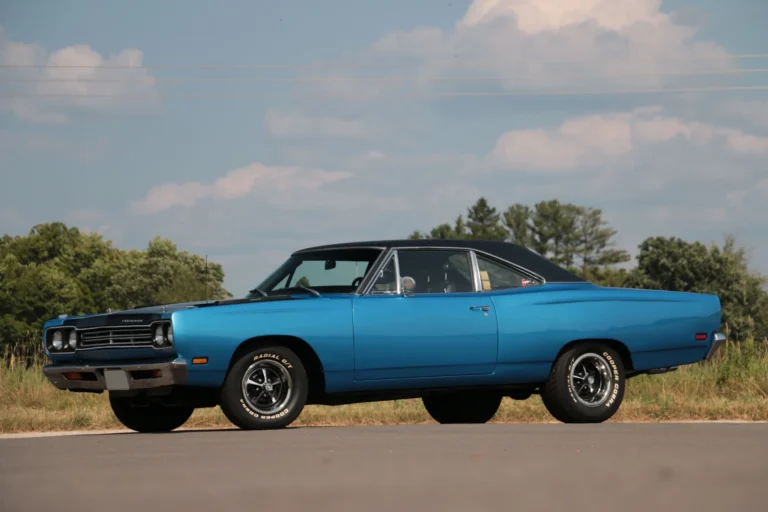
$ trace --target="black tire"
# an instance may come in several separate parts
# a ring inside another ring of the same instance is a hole
[[[626,381],[624,368],[620,354],[609,345],[601,342],[585,342],[568,349],[556,360],[548,379],[542,388],[541,394],[544,405],[553,417],[564,423],[601,423],[611,418],[617,411],[623,399]],[[582,381],[586,387],[579,393]],[[574,379],[570,378],[573,369]],[[593,379],[590,384],[589,378]]]
[[[143,404],[130,397],[117,397],[110,395],[109,399],[112,410],[119,421],[126,427],[137,432],[146,433],[169,432],[182,426],[194,412],[194,407],[186,406],[168,406],[158,403]]]
[[[463,392],[459,393],[449,393],[426,396],[422,398],[423,405],[432,418],[440,424],[481,424],[490,421],[498,410],[502,399],[501,395],[475,392]]]
[[[245,430],[260,430],[284,428],[297,419],[306,404],[309,388],[309,382],[305,368],[300,358],[288,348],[280,345],[254,349],[238,358],[232,366],[225,380],[220,397],[220,407],[227,418],[236,426]],[[267,382],[272,384],[269,388],[259,385],[263,379],[263,371],[267,372]],[[253,376],[253,384],[244,385],[247,376]],[[273,405],[267,403],[274,395],[277,402]],[[247,392],[243,391],[244,386]]]

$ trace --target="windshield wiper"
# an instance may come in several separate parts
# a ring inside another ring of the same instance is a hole
[[[301,285],[296,285],[296,287],[303,289],[311,293],[316,296],[320,297],[321,295],[318,291],[308,287]]]
[[[256,292],[258,293],[263,297],[267,297],[267,293],[258,288],[253,288],[255,289],[249,290],[249,295],[253,295],[255,291]]]

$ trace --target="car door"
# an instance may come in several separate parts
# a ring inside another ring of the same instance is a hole
[[[489,296],[480,293],[469,251],[460,249],[408,248],[394,251],[368,291],[354,301],[354,378],[356,383],[382,380],[441,379],[448,377],[487,375],[495,371],[497,359],[498,330],[495,307]]]

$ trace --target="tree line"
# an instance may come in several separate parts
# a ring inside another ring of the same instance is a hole
[[[40,337],[43,322],[62,314],[79,315],[131,309],[137,306],[231,297],[230,293],[223,287],[224,272],[221,265],[208,262],[200,256],[181,251],[169,240],[158,238],[151,240],[145,250],[120,250],[97,234],[88,234],[59,222],[36,225],[27,236],[3,236],[0,240],[0,344],[35,343]]]
[[[641,242],[634,267],[626,268],[631,259],[627,251],[616,248],[615,238],[618,232],[609,225],[600,209],[552,200],[542,201],[532,205],[514,203],[501,212],[482,197],[451,223],[442,223],[427,232],[413,231],[409,239],[469,239],[507,241],[524,246],[594,283],[605,286],[654,289],[717,294],[721,300],[723,327],[734,341],[752,338],[760,340],[768,339],[768,294],[765,277],[749,269],[745,249],[737,246],[733,237],[727,237],[722,245],[706,245],[698,241],[686,241],[678,237],[649,237]]]

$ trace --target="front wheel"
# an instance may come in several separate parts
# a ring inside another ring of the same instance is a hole
[[[123,425],[132,430],[143,433],[158,432],[169,432],[180,427],[190,418],[194,411],[194,407],[184,406],[173,406],[156,403],[142,404],[129,397],[116,397],[110,394],[109,401],[114,414]]]
[[[548,379],[542,389],[541,394],[543,403],[552,416],[563,423],[601,423],[611,418],[617,411],[623,399],[625,388],[625,372],[620,355],[609,344],[595,342],[579,344],[563,353],[555,362]]]
[[[490,421],[498,410],[502,399],[501,395],[481,393],[468,392],[464,393],[448,393],[423,397],[422,401],[427,411],[434,420],[442,424],[456,424],[460,423],[475,424],[481,424]]]
[[[220,405],[223,413],[234,424],[243,430],[255,430],[274,429],[286,427],[299,417],[307,400],[309,387],[309,382],[305,368],[300,358],[289,348],[282,346],[272,346],[252,350],[241,356],[232,366],[221,390]]]

